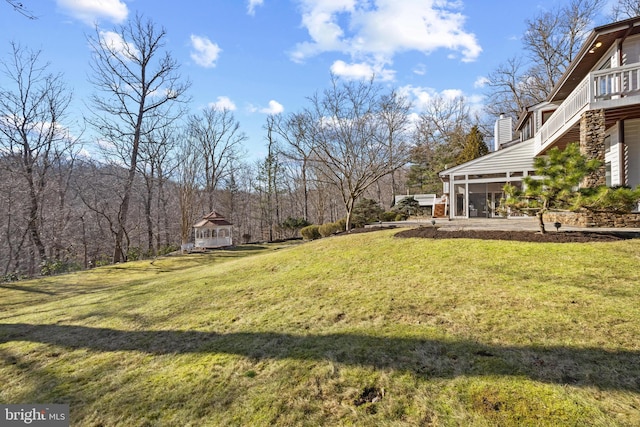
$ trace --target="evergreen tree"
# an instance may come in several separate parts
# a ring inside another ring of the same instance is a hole
[[[600,166],[600,162],[594,159],[590,160],[580,153],[579,146],[576,142],[567,146],[565,150],[561,150],[555,147],[549,151],[548,156],[534,158],[534,167],[536,178],[529,176],[523,178],[524,189],[520,190],[510,184],[506,184],[503,189],[507,198],[501,203],[501,210],[509,209],[513,211],[536,215],[539,221],[540,233],[545,234],[545,227],[543,219],[544,213],[553,210],[567,209],[572,206],[579,195],[578,186],[584,177],[595,170]]]
[[[461,164],[482,156],[488,154],[489,150],[484,140],[484,138],[477,125],[474,125],[471,130],[466,136],[464,146],[462,150],[456,158],[456,163]]]

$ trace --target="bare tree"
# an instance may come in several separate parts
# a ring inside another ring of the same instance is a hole
[[[408,131],[410,122],[409,115],[411,104],[408,99],[401,95],[394,89],[388,94],[381,95],[380,104],[379,118],[382,130],[379,134],[380,139],[379,143],[386,145],[386,152],[390,157],[388,160],[390,164],[394,164],[394,156],[400,151],[402,156],[406,156],[409,136]],[[390,173],[391,183],[391,198],[389,206],[393,206],[398,189],[396,181],[396,169],[392,169]],[[397,151],[396,147],[404,147]]]
[[[177,189],[180,211],[180,226],[181,242],[183,246],[188,243],[191,235],[191,231],[196,215],[198,191],[198,177],[202,171],[202,159],[194,145],[184,140],[179,149],[177,156],[178,166],[177,171]]]
[[[568,4],[555,10],[543,11],[531,20],[526,20],[526,30],[523,37],[523,46],[532,63],[528,78],[528,85],[537,85],[537,91],[542,98],[537,101],[541,101],[549,94],[577,53],[589,29],[593,24],[593,19],[603,6],[603,0],[571,0]]]
[[[260,198],[260,222],[263,233],[269,241],[274,241],[274,236],[275,228],[280,222],[280,205],[279,201],[280,183],[280,177],[282,170],[279,157],[280,151],[274,133],[276,116],[268,115],[265,127],[267,134],[267,157],[256,165],[257,175],[255,182],[255,188]]]
[[[596,17],[606,2],[605,0],[571,0],[565,5],[549,10],[544,10],[531,19],[526,21],[526,29],[523,35],[523,43],[524,57],[517,57],[509,59],[488,75],[488,94],[487,111],[494,116],[504,113],[516,118],[527,107],[545,100],[569,65],[573,61]]]
[[[305,111],[284,116],[280,115],[272,117],[272,131],[280,137],[283,143],[281,144],[279,149],[281,154],[287,159],[296,163],[299,169],[303,195],[303,219],[309,220],[309,171],[312,166],[313,152],[313,120]]]
[[[523,58],[512,57],[498,67],[487,76],[486,87],[488,88],[487,101],[485,105],[486,112],[492,116],[497,117],[501,114],[505,114],[512,117],[517,117],[529,106],[536,104],[546,97],[546,93],[541,93],[532,86],[528,84],[529,80],[527,77],[527,71]]]
[[[209,211],[213,211],[215,207],[215,193],[222,181],[231,176],[234,167],[242,154],[242,144],[248,138],[240,129],[240,124],[235,118],[232,111],[226,108],[220,108],[213,106],[204,110],[198,115],[191,115],[188,120],[188,127],[189,139],[201,154],[203,161],[204,186],[207,197]]]
[[[177,143],[174,134],[174,129],[168,126],[164,126],[154,132],[146,135],[140,148],[140,160],[138,164],[138,169],[144,180],[145,191],[142,196],[144,205],[144,213],[147,230],[147,252],[154,255],[160,247],[161,235],[161,229],[164,230],[165,245],[169,244],[168,228],[167,203],[165,192],[165,184],[175,165],[171,156]],[[156,215],[155,222],[153,216],[154,196],[156,200]],[[153,233],[155,228],[157,232]]]
[[[22,2],[14,0],[5,0],[14,10],[30,20],[34,20],[38,18],[22,3]]]
[[[411,155],[411,166],[407,178],[407,186],[412,187],[417,187],[418,191],[423,191],[437,193],[441,188],[441,182],[438,177],[438,172],[455,164],[456,158],[465,145],[466,136],[472,128],[474,120],[470,113],[469,105],[463,97],[448,98],[441,96],[435,96],[425,106],[417,121],[414,136],[414,144]]]
[[[166,32],[163,28],[158,29],[153,22],[138,16],[117,28],[115,32],[103,32],[96,28],[96,34],[88,39],[93,50],[91,82],[98,91],[92,96],[93,114],[90,122],[110,146],[112,153],[117,155],[128,171],[121,190],[122,200],[119,207],[115,228],[113,262],[126,261],[126,249],[123,245],[126,229],[132,190],[140,154],[140,145],[145,135],[171,123],[182,114],[181,109],[171,109],[174,103],[183,101],[189,82],[182,82],[178,72],[179,66],[168,52],[163,51]]]
[[[26,232],[41,262],[46,259],[46,250],[42,235],[42,212],[45,194],[54,164],[70,151],[73,143],[68,132],[61,124],[71,98],[71,93],[63,82],[61,76],[48,73],[48,65],[41,62],[40,53],[27,50],[13,43],[10,60],[1,62],[2,72],[13,87],[0,88],[0,152],[5,158],[1,165],[13,176],[20,181],[14,184],[22,190]]]
[[[611,17],[614,21],[619,20],[640,16],[640,3],[636,0],[619,0],[613,5],[612,10]]]
[[[236,164],[233,170],[232,174],[225,183],[222,194],[223,210],[234,225],[234,241],[240,241],[247,243],[254,237],[258,235],[257,231],[259,227],[254,219],[259,203],[258,196],[254,190],[256,185],[255,178],[257,174],[256,170],[248,163],[241,161]]]
[[[402,140],[388,141],[389,130],[381,119],[381,89],[372,80],[368,81],[341,83],[336,77],[332,77],[331,86],[320,95],[316,94],[310,98],[311,105],[310,114],[315,123],[313,148],[316,162],[321,164],[319,178],[333,185],[341,195],[346,214],[346,231],[350,230],[352,213],[356,201],[366,189],[383,177],[406,164],[408,156],[408,148]]]

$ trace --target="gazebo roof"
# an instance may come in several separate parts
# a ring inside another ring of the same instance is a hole
[[[198,222],[193,227],[199,227],[214,226],[212,227],[221,226],[230,226],[233,224],[228,221],[220,214],[214,211],[206,215]]]

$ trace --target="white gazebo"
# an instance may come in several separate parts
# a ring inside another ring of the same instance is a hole
[[[199,222],[194,225],[195,241],[195,248],[215,248],[228,246],[232,246],[232,227],[234,226],[221,215],[214,211],[202,218]]]

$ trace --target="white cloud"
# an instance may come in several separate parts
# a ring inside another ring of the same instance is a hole
[[[80,158],[88,160],[92,158],[92,156],[91,152],[84,148],[81,148],[77,153],[77,154]]]
[[[437,96],[437,92],[434,88],[417,87],[409,85],[408,86],[404,86],[399,89],[399,93],[404,96],[411,101],[417,111],[424,110],[426,106],[430,103],[433,98]]]
[[[457,98],[464,97],[464,92],[463,94],[462,90],[456,89],[446,89],[441,92],[441,94],[444,98],[448,100],[452,100]]]
[[[349,80],[368,79],[375,76],[377,80],[387,81],[394,80],[395,72],[391,70],[387,70],[379,66],[366,63],[356,63],[348,64],[341,60],[336,60],[331,67],[331,73]]]
[[[100,44],[109,50],[120,55],[124,58],[132,59],[139,56],[139,52],[133,44],[125,41],[120,34],[110,31],[100,31],[99,35],[100,39]]]
[[[489,82],[489,80],[487,77],[481,76],[477,78],[474,83],[474,88],[482,88],[486,86]]]
[[[259,6],[262,6],[264,1],[262,0],[248,0],[247,13],[252,16],[255,15],[255,8]]]
[[[248,105],[247,109],[250,113],[254,113],[259,112],[265,114],[269,114],[274,115],[282,113],[284,109],[283,105],[278,102],[274,100],[269,100],[268,107],[262,108],[257,107],[252,104]]]
[[[355,12],[355,8],[356,0],[299,0],[302,8],[302,24],[307,30],[312,41],[298,44],[292,55],[293,61],[302,61],[306,58],[327,51],[348,51],[348,44],[341,40],[344,34],[343,30],[338,22],[338,15],[347,13],[350,14]]]
[[[297,44],[291,55],[291,59],[297,62],[301,62],[310,57],[326,52],[338,52],[350,55],[354,63],[368,63],[373,68],[390,63],[396,54],[408,51],[418,51],[427,55],[437,50],[444,49],[450,51],[450,56],[466,62],[474,61],[482,50],[474,34],[464,30],[466,17],[460,13],[462,3],[458,0],[298,0],[302,13],[302,25],[307,29],[310,40]]]
[[[484,95],[474,94],[465,94],[461,89],[446,89],[439,92],[432,88],[407,85],[399,88],[399,93],[409,99],[412,103],[416,114],[424,111],[428,107],[430,103],[439,98],[447,101],[451,101],[458,98],[464,98],[464,102],[469,108],[470,113],[479,115],[483,114],[485,99]]]
[[[216,101],[209,104],[210,107],[213,107],[220,110],[225,110],[234,111],[237,109],[236,105],[229,97],[223,96],[219,96]]]
[[[274,100],[270,100],[267,108],[264,108],[260,109],[260,112],[266,114],[272,114],[274,115],[282,113],[284,109],[283,105],[278,102]]]
[[[89,25],[93,25],[98,21],[102,19],[108,20],[114,23],[120,23],[126,20],[128,15],[128,9],[126,3],[120,0],[57,0],[57,6],[69,15],[84,22]]]
[[[432,88],[408,85],[400,88],[399,92],[404,96],[411,100],[414,106],[417,111],[422,111],[435,99],[439,97],[450,100],[460,96],[464,96],[461,90],[455,89],[447,89],[439,92]]]
[[[208,39],[209,38],[193,35],[191,35],[191,42],[193,50],[190,55],[196,64],[206,68],[212,68],[216,66],[216,62],[220,53],[222,50],[219,46]]]
[[[418,65],[414,67],[412,71],[413,71],[414,74],[422,76],[426,75],[427,69],[426,65],[424,64],[418,64]]]

